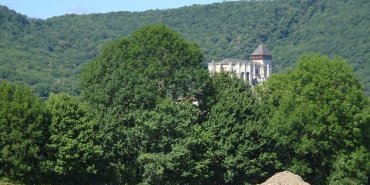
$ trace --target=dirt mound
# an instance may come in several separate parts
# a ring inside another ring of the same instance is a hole
[[[305,182],[301,177],[292,173],[288,171],[283,171],[285,172],[281,172],[277,173],[271,177],[265,182],[260,185],[309,185],[309,183]]]

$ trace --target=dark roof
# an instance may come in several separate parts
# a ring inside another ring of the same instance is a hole
[[[236,59],[230,59],[228,58],[223,60],[219,63],[224,64],[230,64],[231,63],[233,64],[242,63],[240,64],[244,63],[248,63],[251,61]]]
[[[263,44],[259,44],[261,45],[252,53],[252,57],[254,55],[265,55],[272,56],[271,50],[270,52]]]

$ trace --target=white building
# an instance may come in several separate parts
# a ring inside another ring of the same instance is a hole
[[[212,61],[211,63],[208,63],[208,70],[210,74],[225,72],[233,73],[237,76],[244,79],[244,81],[248,81],[250,85],[256,85],[256,84],[264,81],[269,78],[272,72],[272,54],[262,43],[251,55],[251,60],[229,59],[225,59],[219,62]]]

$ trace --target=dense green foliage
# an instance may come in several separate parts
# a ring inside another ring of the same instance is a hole
[[[273,131],[271,136],[276,140],[279,158],[283,160],[285,168],[305,176],[309,181],[324,184],[330,175],[339,172],[335,170],[341,170],[342,176],[334,180],[342,180],[346,177],[351,176],[358,177],[353,179],[359,180],[363,177],[362,181],[353,181],[352,184],[360,184],[365,181],[369,168],[368,163],[369,155],[364,148],[369,139],[369,113],[366,109],[369,105],[357,80],[354,76],[352,69],[341,59],[312,55],[302,57],[298,62],[297,68],[290,72],[274,76],[263,85],[260,94],[265,95],[262,99],[270,110],[269,126]],[[332,168],[334,163],[338,163],[356,163],[357,167],[345,172],[341,168],[347,168],[344,166]],[[340,183],[332,181],[333,185]],[[361,163],[366,165],[362,167]]]
[[[158,98],[167,96],[174,100],[188,95],[190,89],[196,89],[197,87],[182,88],[187,84],[193,84],[197,76],[192,75],[197,73],[195,68],[200,68],[200,64],[203,56],[200,50],[197,46],[186,41],[177,33],[169,29],[162,25],[156,25],[141,28],[130,36],[108,44],[96,60],[88,65],[81,75],[81,81],[82,95],[92,103],[109,107],[119,108],[118,112],[126,112],[125,109],[135,109],[139,108],[148,109],[154,107]]]
[[[197,111],[174,104],[179,97],[187,97],[199,94],[203,79],[208,77],[207,72],[199,67],[203,57],[199,47],[187,41],[174,31],[162,25],[155,25],[141,28],[128,37],[107,44],[100,55],[92,62],[87,65],[81,76],[81,92],[86,101],[95,106],[99,113],[105,113],[98,117],[103,131],[104,150],[114,162],[117,173],[117,180],[131,184],[140,182],[141,173],[151,175],[142,181],[153,184],[153,171],[147,172],[146,167],[154,171],[152,164],[148,166],[144,163],[148,160],[161,157],[157,153],[164,155],[172,150],[172,142],[184,137],[190,127],[197,119]],[[142,170],[138,163],[145,165]],[[127,176],[132,177],[127,180]],[[157,160],[155,162],[162,162]]]
[[[46,173],[54,180],[70,184],[91,184],[99,181],[99,177],[102,173],[99,168],[99,163],[103,163],[103,151],[98,139],[98,126],[94,118],[93,112],[89,108],[87,104],[70,95],[64,94],[52,95],[49,99],[46,106],[49,113],[50,113],[52,119],[48,128],[50,135],[48,142],[45,148],[48,154],[47,160],[43,162]]]
[[[216,91],[212,96],[212,99],[216,100],[215,104],[210,108],[208,118],[203,125],[204,129],[212,138],[208,151],[212,153],[212,157],[209,161],[213,161],[211,170],[217,175],[217,182],[221,184],[242,184],[246,182],[255,183],[261,182],[282,166],[277,158],[275,149],[273,145],[272,139],[266,129],[266,113],[249,86],[239,79],[231,78],[226,75],[212,77],[212,85]]]
[[[262,182],[270,175],[283,170],[289,170],[300,175],[311,184],[366,184],[370,171],[370,104],[351,68],[343,59],[317,55],[308,55],[301,58],[294,69],[284,73],[274,75],[267,81],[253,88],[238,78],[229,74],[209,75],[200,65],[203,57],[198,46],[185,40],[181,35],[163,25],[153,25],[140,28],[129,36],[106,44],[101,54],[85,67],[81,76],[81,97],[64,94],[52,94],[45,104],[26,87],[4,82],[0,84],[0,177],[25,184],[253,184]],[[198,106],[191,102],[198,99]]]
[[[48,121],[45,107],[38,97],[33,96],[30,89],[20,86],[14,86],[8,83],[2,82],[0,85],[0,167],[0,174],[8,177],[14,179],[28,183],[34,183],[40,180],[39,178],[41,173],[41,160],[45,159],[44,147],[48,136],[47,127]]]
[[[68,92],[72,94],[78,94],[78,76],[84,64],[96,57],[101,49],[102,43],[131,33],[136,29],[144,25],[156,23],[163,23],[181,33],[188,39],[197,43],[203,51],[205,56],[204,62],[208,62],[214,59],[219,60],[227,57],[248,59],[251,52],[262,42],[266,43],[274,55],[274,70],[278,72],[293,68],[295,62],[301,54],[311,52],[319,53],[331,56],[338,55],[346,59],[355,70],[356,75],[364,86],[366,91],[370,93],[370,55],[369,36],[368,31],[370,27],[370,2],[366,0],[276,0],[274,1],[250,1],[226,2],[207,5],[195,5],[178,9],[160,10],[153,10],[142,12],[119,12],[103,14],[79,15],[68,15],[42,20],[30,19],[9,10],[5,7],[0,6],[0,49],[0,78],[29,85],[42,97],[47,97],[50,92]]]

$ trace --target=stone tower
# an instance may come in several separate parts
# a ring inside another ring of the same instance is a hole
[[[253,69],[254,69],[252,72],[257,79],[258,82],[260,82],[264,81],[271,75],[272,71],[272,53],[262,44],[259,45],[259,46],[251,55],[253,65]]]

